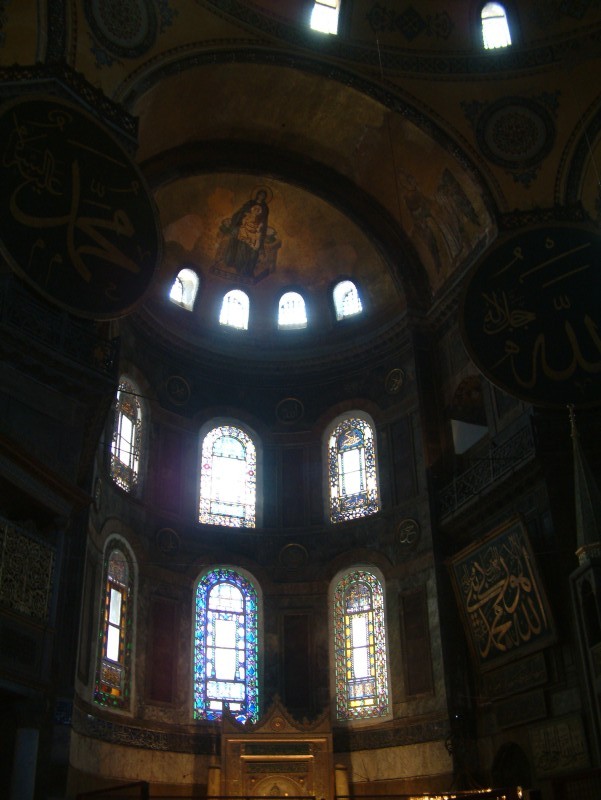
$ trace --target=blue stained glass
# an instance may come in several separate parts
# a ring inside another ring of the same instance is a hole
[[[199,581],[196,594],[196,615],[194,661],[194,718],[219,719],[226,703],[238,721],[257,721],[259,712],[257,671],[258,649],[258,601],[256,591],[252,583],[234,570],[223,567],[212,570]]]

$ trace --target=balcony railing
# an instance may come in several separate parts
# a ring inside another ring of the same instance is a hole
[[[109,340],[99,336],[95,331],[77,323],[66,314],[41,302],[21,289],[13,281],[6,281],[0,285],[0,324],[12,330],[29,341],[33,340],[39,345],[66,359],[93,371],[114,378],[117,369],[118,339]]]
[[[482,493],[495,482],[511,474],[535,456],[535,444],[531,423],[527,423],[514,434],[502,442],[489,448],[487,455],[479,459],[438,493],[438,509],[441,520],[450,515]]]

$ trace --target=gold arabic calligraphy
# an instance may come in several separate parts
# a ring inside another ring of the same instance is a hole
[[[21,121],[16,110],[12,115],[12,130],[2,160],[2,167],[16,169],[21,179],[10,195],[9,210],[15,222],[35,231],[64,228],[67,260],[86,283],[92,280],[92,266],[100,261],[132,274],[140,273],[140,262],[146,255],[133,241],[136,231],[127,211],[103,201],[107,195],[139,194],[138,181],[132,180],[124,187],[109,187],[102,178],[83,179],[82,164],[89,173],[90,164],[99,171],[109,164],[129,176],[126,163],[79,140],[66,139],[68,147],[58,151],[67,155],[67,160],[61,160],[52,149],[59,131],[63,138],[70,129],[71,114],[59,109],[54,109],[47,113],[47,121]],[[43,251],[54,251],[48,260],[47,283],[54,264],[63,264],[65,260],[58,247],[50,245],[41,232],[31,245],[28,266]],[[134,244],[136,258],[131,257],[120,247],[128,241]],[[60,213],[46,214],[43,209],[60,208]],[[116,287],[110,282],[106,294]]]
[[[534,389],[542,377],[554,382],[567,381],[574,376],[581,377],[580,386],[587,380],[586,376],[601,373],[601,338],[594,314],[599,312],[591,292],[591,298],[581,291],[576,303],[569,286],[572,278],[590,269],[591,241],[559,250],[555,240],[547,235],[542,244],[546,255],[544,259],[533,266],[528,263],[523,247],[514,247],[507,262],[492,275],[493,279],[504,275],[505,287],[481,289],[480,296],[483,303],[482,331],[488,338],[503,335],[502,354],[490,368],[495,372],[504,362],[508,362],[510,376],[517,385],[528,390]],[[553,287],[564,281],[564,289],[557,293]],[[535,275],[537,283],[533,288],[526,285]],[[586,308],[587,302],[594,306],[594,311]],[[529,292],[529,303],[523,294]],[[580,261],[585,255],[589,261]],[[579,370],[586,375],[578,375]]]
[[[493,655],[499,655],[530,641],[548,629],[548,621],[527,551],[517,534],[512,534],[502,544],[496,543],[469,562],[462,565],[461,583],[465,609],[479,656],[484,660]]]

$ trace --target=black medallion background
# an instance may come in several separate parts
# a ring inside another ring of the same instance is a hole
[[[474,362],[490,381],[508,393],[536,405],[565,409],[565,405],[592,406],[601,403],[601,236],[589,226],[557,223],[524,230],[504,238],[476,265],[467,282],[462,301],[461,321],[464,343]]]
[[[118,317],[128,312],[139,302],[149,286],[160,257],[161,236],[154,204],[141,174],[124,149],[96,119],[76,106],[51,96],[29,96],[0,106],[0,247],[13,270],[49,300],[77,315],[98,319]]]

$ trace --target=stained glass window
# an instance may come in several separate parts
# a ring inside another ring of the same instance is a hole
[[[170,292],[170,300],[188,310],[192,310],[195,302],[199,284],[199,279],[197,273],[188,268],[180,270],[173,283]]]
[[[127,492],[134,493],[138,486],[142,428],[142,411],[135,387],[129,381],[122,381],[119,386],[114,409],[114,425],[110,453],[110,475],[114,482]]]
[[[357,569],[348,573],[336,584],[334,594],[334,649],[336,709],[338,720],[350,720],[386,716],[389,712],[389,704],[384,597],[381,581],[372,572],[365,569]]]
[[[214,428],[207,433],[202,442],[201,461],[199,515],[199,522],[234,527],[256,527],[256,449],[250,437],[242,429],[229,425],[223,425]]]
[[[132,612],[133,570],[128,558],[120,543],[113,543],[106,549],[109,554],[105,562],[103,603],[101,608],[100,643],[100,654],[96,677],[94,699],[100,705],[122,708],[129,706],[132,638]]]
[[[223,299],[219,320],[220,324],[244,330],[248,330],[249,310],[249,298],[242,290],[232,290],[225,295]]]
[[[194,657],[194,717],[211,720],[220,719],[226,706],[239,722],[257,721],[259,712],[258,683],[258,598],[256,589],[251,582],[234,570],[226,567],[221,567],[212,570],[199,581],[196,593],[196,607]]]
[[[506,12],[503,4],[492,2],[488,2],[483,7],[481,12],[482,32],[483,42],[485,49],[493,49],[505,47],[511,45],[511,37]]]
[[[362,304],[355,284],[349,280],[345,280],[338,283],[333,290],[333,298],[336,315],[336,319],[339,320],[362,312]]]
[[[333,523],[370,515],[379,511],[379,500],[374,433],[370,424],[362,418],[350,417],[340,422],[331,432],[328,441],[328,461],[330,496],[330,518]]]
[[[307,324],[307,320],[305,302],[303,298],[298,292],[285,292],[280,299],[278,314],[278,326],[281,328],[304,328]]]

